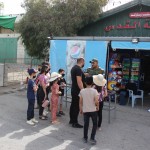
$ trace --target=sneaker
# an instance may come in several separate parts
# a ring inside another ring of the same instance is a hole
[[[32,119],[31,119],[33,123],[38,123],[38,121],[34,118]]]
[[[30,125],[36,125],[31,121],[33,120],[28,120],[26,123]]]
[[[39,119],[43,120],[47,120],[47,117],[43,116],[39,116]]]
[[[83,138],[83,142],[86,143],[87,143],[87,139],[85,138]]]
[[[73,126],[71,127],[76,128],[83,128],[83,126],[77,123],[71,125]]]
[[[61,117],[61,114],[57,113],[56,115],[57,117]]]
[[[59,111],[60,116],[61,115],[65,115],[66,114],[62,111]]]
[[[91,139],[90,139],[90,143],[93,145],[94,145],[98,142],[94,139],[95,140]]]
[[[43,118],[44,116],[47,120],[48,118],[48,116],[43,115]]]
[[[48,111],[44,110],[43,112],[43,116],[46,116],[48,113]]]
[[[150,109],[147,111],[150,112]]]
[[[101,127],[98,127],[97,130],[101,131]]]

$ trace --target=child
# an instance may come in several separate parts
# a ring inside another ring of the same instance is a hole
[[[37,94],[37,96],[39,104],[39,119],[43,120],[47,120],[47,117],[45,116],[43,116],[44,107],[42,107],[43,101],[47,99],[47,95],[46,91],[47,85],[46,75],[45,75],[47,71],[48,67],[46,66],[42,66],[40,76],[38,77],[39,83],[39,88]]]
[[[37,75],[35,79],[35,83],[38,87],[39,86],[39,77],[41,73],[41,65],[38,65],[38,71]],[[35,108],[35,109],[39,109],[39,101],[38,94],[36,92],[37,105]],[[39,89],[40,88],[38,88],[38,89]],[[38,93],[38,90],[37,91]]]
[[[54,124],[58,123],[56,115],[58,108],[58,102],[59,96],[61,93],[59,90],[59,85],[57,84],[58,80],[61,76],[61,75],[56,72],[52,72],[50,80],[51,83],[52,81],[51,86],[51,105],[50,106],[52,118],[52,124]]]
[[[98,125],[98,130],[101,130],[102,116],[103,103],[104,99],[107,95],[107,88],[105,87],[106,81],[103,76],[104,75],[98,74],[100,75],[94,75],[93,77],[93,81],[95,85],[95,89],[97,90],[99,94],[99,99],[98,97],[99,103],[99,108],[97,112],[98,114],[98,123],[97,127]]]
[[[97,90],[93,89],[92,87],[93,81],[93,77],[86,77],[85,82],[87,87],[86,88],[81,90],[79,95],[80,99],[80,105],[79,103],[80,109],[80,113],[82,114],[83,112],[84,116],[84,135],[83,139],[85,143],[87,143],[88,137],[88,133],[89,121],[90,117],[92,118],[93,126],[91,135],[90,140],[91,144],[96,144],[95,135],[96,135],[97,125],[97,108],[96,108],[98,105],[99,104],[98,99],[98,94]]]
[[[36,71],[33,69],[28,69],[28,72],[30,76],[28,80],[27,96],[28,102],[27,117],[27,124],[34,125],[35,123],[39,123],[38,122],[34,117],[34,112],[35,96],[35,92],[36,92],[38,88],[34,82],[34,80],[33,80],[36,76]]]
[[[66,85],[66,81],[64,77],[65,75],[65,71],[63,69],[59,69],[58,72],[58,73],[62,75],[62,76],[58,82],[59,88],[59,89],[61,92],[59,99],[60,108],[59,109],[58,115],[65,115],[65,114],[62,110],[63,101],[64,97],[64,88]]]

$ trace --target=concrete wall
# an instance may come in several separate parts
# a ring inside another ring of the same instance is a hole
[[[14,32],[12,30],[8,29],[0,28],[0,33],[3,34],[13,34]]]
[[[27,70],[29,67],[29,65],[27,65],[22,62],[22,63],[20,62],[18,63],[5,63],[4,78],[2,81],[4,82],[4,86],[7,86],[11,84],[17,83],[24,82],[26,78],[28,75]]]
[[[17,56],[18,60],[17,58],[17,63],[20,63],[21,59],[24,59],[25,57],[25,48],[22,42],[22,39],[20,38],[18,39],[17,48]]]
[[[0,38],[17,38],[18,37],[19,39],[20,34],[15,33],[11,34],[10,34],[4,33],[6,34],[0,34]]]

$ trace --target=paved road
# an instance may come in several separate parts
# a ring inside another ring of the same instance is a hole
[[[89,144],[84,144],[82,141],[82,137],[83,129],[75,129],[69,126],[68,108],[64,107],[66,114],[66,116],[60,118],[61,123],[58,125],[50,125],[50,116],[48,121],[40,121],[37,125],[33,127],[27,124],[26,123],[26,114],[27,102],[25,92],[17,92],[10,94],[5,94],[0,96],[0,150],[150,150],[150,113],[147,112],[146,109],[141,109],[141,107],[137,107],[133,109],[129,106],[117,106],[117,115],[115,121],[113,118],[113,113],[112,115],[111,124],[108,124],[108,111],[103,111],[104,120],[103,120],[102,131],[98,131],[96,137],[97,141],[97,145],[93,146]],[[38,116],[38,110],[35,110],[35,116],[39,117]],[[80,117],[80,123],[84,123],[81,115]],[[92,126],[90,124],[90,132]]]

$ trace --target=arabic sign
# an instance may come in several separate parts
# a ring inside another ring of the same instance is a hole
[[[104,29],[107,33],[108,32],[115,29],[119,30],[126,29],[132,29],[141,28],[142,27],[146,29],[150,29],[150,25],[149,20],[146,19],[145,21],[146,21],[144,25],[143,24],[142,26],[140,21],[136,22],[136,21],[131,24],[130,25],[130,21],[126,21],[126,24],[124,25],[119,24],[115,26],[116,25],[110,25],[105,27]]]
[[[131,18],[150,18],[150,12],[133,12],[135,13],[130,13],[129,16]]]

